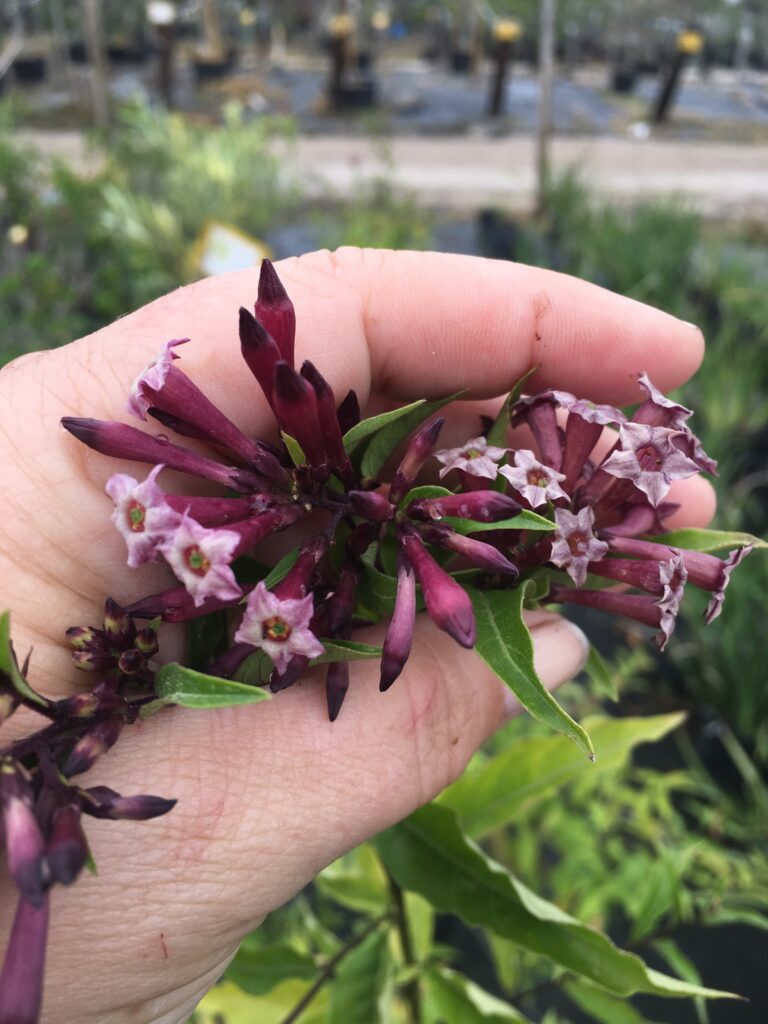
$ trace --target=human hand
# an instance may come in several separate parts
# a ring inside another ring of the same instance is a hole
[[[461,649],[426,620],[418,625],[412,656],[399,682],[382,697],[374,664],[359,662],[341,719],[327,722],[322,689],[309,680],[256,707],[203,712],[175,709],[130,730],[118,750],[100,761],[93,781],[127,793],[152,792],[179,799],[170,816],[138,825],[94,821],[88,832],[101,875],[55,893],[43,1019],[60,1022],[183,1021],[232,956],[240,939],[340,854],[406,815],[457,777],[478,745],[516,709],[503,686],[472,653]],[[553,272],[462,257],[348,250],[316,254],[277,265],[298,312],[298,354],[314,359],[339,396],[354,387],[362,402],[439,397],[466,386],[472,402],[458,404],[445,427],[444,444],[457,443],[477,432],[477,415],[534,363],[540,366],[531,388],[555,386],[615,404],[637,400],[636,374],[645,369],[661,388],[675,387],[694,371],[703,353],[700,333],[668,315]],[[5,498],[0,558],[0,609],[12,609],[14,638],[20,652],[34,646],[31,679],[47,695],[60,696],[84,687],[63,644],[64,630],[74,624],[97,623],[107,594],[124,604],[167,585],[167,570],[155,564],[128,572],[122,540],[111,525],[104,484],[117,465],[74,442],[57,424],[63,414],[111,419],[122,412],[129,383],[169,337],[192,337],[184,352],[184,369],[235,422],[257,437],[271,430],[272,416],[239,355],[235,313],[257,292],[255,270],[197,283],[169,295],[70,347],[21,359],[0,373],[0,444]],[[529,616],[540,676],[552,688],[578,672],[586,653],[580,632],[549,612]],[[706,525],[713,511],[712,490],[699,476],[675,483],[670,497],[683,505],[669,525]],[[179,649],[179,636],[169,627],[160,650],[170,660]]]

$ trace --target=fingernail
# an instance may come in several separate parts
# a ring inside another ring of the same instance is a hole
[[[537,673],[547,689],[551,691],[573,678],[583,667],[586,662],[589,650],[589,642],[581,629],[571,622],[561,617],[553,617],[531,627],[531,635],[534,647],[534,663]],[[507,721],[521,713],[521,706],[512,692],[508,690],[504,696],[504,720]]]

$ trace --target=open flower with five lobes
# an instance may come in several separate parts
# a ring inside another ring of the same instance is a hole
[[[108,481],[105,489],[116,505],[111,519],[125,540],[128,548],[127,566],[134,568],[159,558],[158,548],[179,525],[183,517],[166,503],[165,494],[155,481],[165,467],[163,463],[154,467],[143,483],[126,474],[114,474]]]
[[[284,672],[293,656],[298,655],[308,658],[316,657],[323,653],[324,647],[309,627],[314,611],[312,593],[300,599],[281,599],[266,587],[263,582],[259,582],[249,596],[245,613],[239,629],[235,635],[235,642],[247,644],[263,649],[274,663],[278,673]]]

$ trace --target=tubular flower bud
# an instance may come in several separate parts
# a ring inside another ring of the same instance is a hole
[[[383,522],[391,520],[395,513],[395,506],[380,493],[373,491],[362,491],[354,490],[347,493],[352,506],[354,513],[376,522]]]
[[[519,573],[518,568],[512,563],[497,549],[490,544],[475,540],[458,533],[446,524],[427,524],[420,533],[426,541],[437,544],[462,556],[474,566],[493,573],[500,573],[516,577]]]
[[[198,604],[184,586],[170,588],[164,591],[143,598],[129,606],[127,610],[135,617],[141,619],[153,619],[159,617],[165,622],[185,622],[238,604],[242,597],[253,589],[253,584],[245,584],[237,596],[229,598],[208,597]]]
[[[320,427],[317,398],[311,385],[286,363],[281,361],[276,364],[273,400],[276,417],[282,430],[296,440],[301,446],[311,466],[320,467],[329,462],[329,458],[324,446]]]
[[[263,324],[244,308],[241,308],[239,314],[239,333],[243,358],[256,379],[269,403],[272,404],[272,394],[276,362],[283,358],[279,347]]]
[[[16,1024],[34,1024],[39,1018],[42,1000],[44,965],[49,915],[49,899],[46,892],[37,904],[30,902],[22,895],[17,906],[5,959],[0,976],[0,1021]]]
[[[354,426],[361,421],[361,413],[358,398],[354,390],[350,390],[340,404],[337,411],[337,415],[340,429],[343,435]]]
[[[90,769],[93,765],[118,739],[124,723],[122,718],[117,715],[97,723],[92,729],[75,744],[63,768],[63,773],[69,777],[82,773]]]
[[[333,391],[325,379],[310,361],[304,361],[300,373],[310,384],[315,392],[318,418],[324,449],[330,464],[343,480],[349,483],[355,481],[355,475],[344,447]]]
[[[393,614],[388,626],[383,646],[379,689],[383,693],[394,683],[401,673],[409,657],[412,645],[416,610],[416,583],[413,570],[405,557],[401,555],[398,560],[397,589]]]
[[[306,541],[301,546],[298,558],[285,577],[274,587],[274,593],[281,599],[300,599],[305,596],[318,563],[329,546],[327,536],[321,534]]]
[[[327,669],[325,682],[328,713],[329,720],[332,722],[336,720],[349,687],[349,662],[339,661],[330,664]]]
[[[410,516],[425,520],[439,520],[446,516],[470,519],[479,522],[492,522],[502,518],[512,517],[520,511],[521,506],[509,496],[494,491],[478,490],[470,492],[429,499],[418,499],[410,504],[406,511]]]
[[[561,467],[563,445],[561,432],[558,426],[555,411],[557,402],[552,391],[546,391],[535,396],[521,398],[510,408],[510,423],[513,428],[525,421],[533,433],[542,461],[553,469],[559,471]]]
[[[411,529],[401,533],[401,542],[404,552],[412,566],[423,593],[428,613],[437,626],[447,632],[461,645],[468,648],[474,645],[476,632],[475,619],[471,601],[465,590],[444,571],[425,549],[416,532]]]
[[[395,473],[390,489],[390,501],[396,504],[402,499],[413,484],[425,461],[433,452],[444,423],[444,418],[438,417],[420,428],[414,435],[410,442],[405,454]],[[440,459],[440,452],[435,456]]]
[[[94,817],[104,819],[147,820],[167,814],[176,804],[176,800],[145,795],[125,797],[107,787],[99,786],[79,791],[82,798],[82,811]]]
[[[180,515],[186,512],[203,527],[221,527],[248,517],[255,511],[261,511],[254,508],[251,497],[221,498],[193,497],[171,494],[165,494],[164,499],[167,505]]]
[[[67,804],[56,809],[53,814],[50,837],[46,849],[46,855],[52,879],[63,884],[72,884],[84,866],[88,858],[88,845],[80,821],[81,814],[79,806],[72,804]]]
[[[262,259],[257,300],[255,304],[255,314],[275,341],[280,351],[282,359],[293,368],[294,362],[294,350],[296,319],[294,307],[283,286],[270,260]]]
[[[4,757],[0,763],[0,804],[5,842],[8,870],[24,899],[36,907],[41,906],[45,884],[45,874],[44,843],[40,828],[33,810],[33,792],[28,774],[21,764],[10,757]]]

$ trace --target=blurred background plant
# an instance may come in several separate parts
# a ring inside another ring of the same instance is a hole
[[[406,827],[347,855],[246,941],[223,981],[203,1002],[194,1017],[198,1023],[337,1024],[540,1021],[544,1024],[761,1021],[768,996],[759,950],[768,929],[768,720],[763,619],[768,568],[759,551],[742,566],[718,626],[705,632],[694,594],[669,651],[659,658],[639,632],[616,634],[594,617],[587,625],[606,661],[594,660],[588,679],[568,687],[563,699],[572,714],[587,719],[599,755],[596,767],[584,763],[576,748],[527,719],[514,721],[478,755],[466,776],[442,795],[424,829],[447,829],[443,847],[427,850]],[[7,112],[0,137],[0,357],[5,361],[25,351],[65,343],[200,275],[197,250],[208,220],[234,226],[277,251],[290,243],[297,252],[316,243],[425,248],[439,243],[452,218],[425,212],[386,173],[344,197],[314,187],[311,194],[281,173],[295,131],[288,119],[249,118],[233,104],[216,124],[133,105],[121,109],[108,149],[95,139],[93,166],[87,173],[45,163],[11,139]],[[561,269],[662,308],[702,326],[709,343],[706,362],[680,397],[696,409],[695,423],[708,451],[721,459],[719,527],[765,534],[768,426],[768,240],[761,226],[706,221],[679,202],[618,207],[594,197],[575,173],[552,182],[541,214],[522,218],[491,210],[463,225],[468,249]],[[519,883],[683,981],[735,989],[752,997],[752,1007],[636,997],[631,1003],[556,959],[542,958],[538,926],[525,929],[511,890]],[[431,898],[430,875],[447,894],[486,887],[506,868],[513,872],[491,901]],[[470,865],[473,848],[449,830],[454,820],[504,869]],[[405,874],[397,850],[409,851]]]

